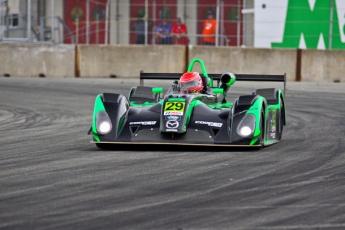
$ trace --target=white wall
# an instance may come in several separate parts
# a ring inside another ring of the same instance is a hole
[[[254,6],[255,11],[254,16],[254,29],[255,33],[254,46],[257,47],[271,48],[271,42],[281,42],[283,37],[285,22],[287,8],[288,0],[256,0]],[[263,6],[264,5],[267,7],[263,8]]]

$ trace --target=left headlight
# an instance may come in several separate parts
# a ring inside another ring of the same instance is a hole
[[[105,111],[99,111],[96,117],[96,122],[97,132],[101,134],[106,134],[110,132],[112,128],[112,124],[108,115]]]
[[[247,137],[251,136],[254,132],[255,126],[255,116],[251,114],[246,114],[241,121],[237,127],[237,131],[238,135],[239,135],[243,137]]]

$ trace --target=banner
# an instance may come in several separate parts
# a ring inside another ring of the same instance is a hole
[[[254,27],[255,34],[254,47],[279,48],[323,49],[345,49],[345,0],[255,0]]]

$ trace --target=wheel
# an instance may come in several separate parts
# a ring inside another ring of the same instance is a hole
[[[264,123],[265,119],[264,112],[263,110],[261,113],[261,122],[260,122],[262,133],[261,131],[260,140],[261,147],[263,147],[264,143],[265,129],[265,121]]]
[[[111,145],[107,144],[100,143],[96,143],[96,145],[99,149],[103,149],[107,150],[111,149]]]
[[[264,145],[264,140],[265,130],[264,132],[265,128],[264,130],[265,125],[263,124],[265,124],[264,119],[264,113],[262,110],[260,120],[261,133],[259,138],[260,146],[257,147],[258,150],[262,148]]]
[[[283,133],[283,128],[284,124],[283,126],[284,114],[284,107],[282,103],[282,106],[280,110],[280,117],[279,121],[278,134],[278,140],[281,140]]]

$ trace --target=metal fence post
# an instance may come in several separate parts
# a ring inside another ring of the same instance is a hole
[[[5,17],[6,7],[5,2],[4,0],[0,0],[0,43],[2,40],[4,35],[5,21]]]
[[[54,4],[55,4],[54,0],[51,0],[51,40],[53,43],[55,39],[53,38],[55,38],[54,35]]]
[[[30,43],[31,39],[31,0],[27,0],[27,34],[28,40]]]
[[[240,4],[240,0],[238,0],[237,3],[237,10],[238,8],[237,13],[237,45],[239,48],[240,44],[240,40],[241,36],[240,32],[241,20],[241,15],[240,13],[241,9]]]
[[[220,0],[217,0],[216,13],[216,23],[217,21],[216,26],[216,41],[215,45],[217,48],[219,41],[218,41],[219,39],[219,31],[220,17],[219,12],[220,14]]]
[[[153,24],[154,28],[153,26],[154,29],[156,25],[156,0],[153,0]],[[155,44],[155,34],[154,34],[152,42],[152,44]]]
[[[89,44],[90,26],[90,22],[89,24],[90,20],[90,0],[87,0],[86,3],[86,44]]]
[[[109,12],[110,0],[107,0],[106,7],[106,17],[105,21],[106,19],[105,24],[105,42],[103,43],[108,44],[109,28]]]
[[[148,0],[145,0],[145,45],[149,44],[148,43],[148,21],[149,17],[148,8]]]
[[[329,32],[329,50],[333,49],[332,48],[332,38],[333,22],[333,0],[330,0],[330,24],[329,29],[330,27]]]
[[[76,21],[76,45],[78,45],[79,41],[79,19],[77,16]]]

